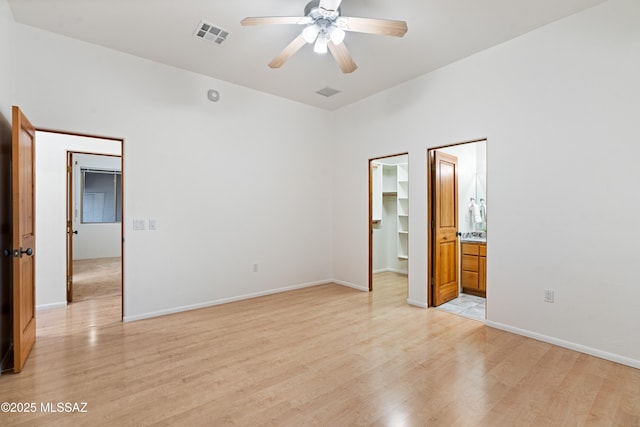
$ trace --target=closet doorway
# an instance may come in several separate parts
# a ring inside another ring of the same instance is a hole
[[[392,293],[402,293],[405,297],[408,293],[409,231],[409,186],[408,153],[398,154],[369,160],[369,291],[384,289]]]

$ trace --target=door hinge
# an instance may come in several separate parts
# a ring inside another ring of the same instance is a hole
[[[72,168],[71,166],[67,166],[67,173],[71,173],[72,172]]]
[[[433,220],[431,222],[431,227],[432,229],[435,228],[435,224]]]

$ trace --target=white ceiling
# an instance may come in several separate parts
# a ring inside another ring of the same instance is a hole
[[[301,30],[300,26],[278,25],[242,27],[239,20],[249,16],[302,16],[306,0],[9,0],[16,21],[25,24],[114,49],[325,109],[333,110],[513,38],[551,22],[603,2],[601,0],[343,0],[341,15],[403,20],[408,24],[408,33],[402,38],[354,33],[348,33],[345,42],[359,68],[352,74],[342,74],[330,54],[320,55],[313,53],[311,45],[307,45],[280,69],[270,69],[267,65]],[[195,38],[192,34],[202,19],[230,31],[227,41],[220,46]],[[340,90],[339,94],[327,99],[314,92],[327,86]]]

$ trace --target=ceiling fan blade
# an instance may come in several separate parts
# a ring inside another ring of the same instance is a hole
[[[333,42],[329,42],[328,45],[329,50],[336,61],[339,67],[343,73],[350,73],[356,70],[357,66],[353,60],[347,48],[344,43],[340,43],[339,45],[335,45]]]
[[[400,37],[404,36],[408,29],[405,21],[400,21],[380,19],[352,17],[339,17],[336,21],[337,26],[346,31],[393,36]]]
[[[313,21],[313,19],[306,17],[277,17],[249,17],[245,18],[241,21],[241,25],[246,26],[257,25],[280,24],[299,24],[297,25],[311,24]]]
[[[279,68],[292,56],[306,44],[306,43],[301,33],[300,35],[293,40],[283,51],[268,64],[270,68]]]
[[[329,11],[337,11],[342,1],[343,0],[320,0],[319,4],[319,8]]]

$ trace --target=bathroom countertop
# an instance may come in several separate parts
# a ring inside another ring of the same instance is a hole
[[[481,238],[467,237],[463,237],[459,240],[463,243],[482,243],[486,244],[486,238]]]
[[[460,241],[462,242],[471,243],[485,243],[486,245],[486,232],[482,231],[476,231],[472,232],[465,232],[461,233]]]

